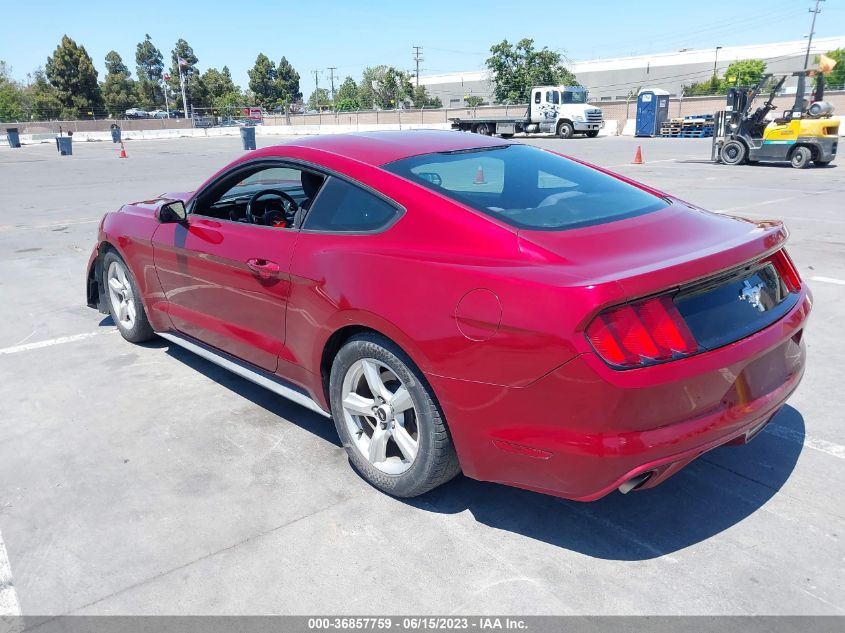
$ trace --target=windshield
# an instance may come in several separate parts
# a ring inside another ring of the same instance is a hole
[[[563,101],[561,101],[565,104],[583,104],[587,102],[587,91],[577,91],[573,92],[569,91],[564,91],[562,94]]]
[[[605,223],[651,212],[669,206],[667,201],[611,176],[558,155],[529,146],[513,144],[499,147],[420,155],[387,164],[384,169],[438,192],[457,201],[519,228],[538,230],[562,230]]]

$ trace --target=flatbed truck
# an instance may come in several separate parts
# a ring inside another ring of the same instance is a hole
[[[517,133],[553,133],[562,138],[570,138],[576,134],[583,134],[589,137],[596,137],[604,124],[602,110],[587,103],[587,90],[579,86],[534,86],[530,92],[530,104],[524,116],[520,117],[449,118],[452,129],[487,135],[497,134],[507,139]]]

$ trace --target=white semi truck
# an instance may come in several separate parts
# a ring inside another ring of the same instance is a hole
[[[467,131],[487,135],[497,134],[508,139],[516,133],[555,133],[561,138],[570,138],[575,134],[583,134],[589,137],[596,137],[604,124],[602,110],[587,103],[587,90],[581,87],[569,86],[534,86],[530,92],[530,105],[524,117],[450,118],[452,129]]]

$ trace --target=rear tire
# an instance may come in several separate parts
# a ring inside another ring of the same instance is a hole
[[[491,131],[489,127],[486,123],[482,123],[477,125],[473,131],[478,134],[488,136],[492,135]]]
[[[155,334],[147,318],[136,282],[129,268],[122,258],[113,251],[108,251],[104,256],[102,265],[104,290],[107,294],[106,301],[111,316],[123,338],[136,344],[153,339]]]
[[[741,142],[737,140],[730,140],[723,144],[719,153],[720,159],[724,164],[731,165],[740,165],[746,158],[747,151],[745,145]]]
[[[332,414],[337,431],[354,469],[371,485],[395,497],[415,497],[448,481],[460,472],[457,456],[440,409],[429,387],[414,364],[400,348],[382,336],[372,333],[353,337],[340,349],[332,364],[329,387]]]
[[[562,121],[558,124],[557,133],[558,137],[562,139],[568,139],[572,137],[574,133],[574,127],[570,122],[566,121]]]
[[[812,153],[809,148],[801,146],[794,148],[790,158],[791,167],[798,169],[803,169],[808,167],[812,159]]]

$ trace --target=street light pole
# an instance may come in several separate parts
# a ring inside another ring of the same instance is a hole
[[[715,82],[717,71],[717,67],[718,51],[723,47],[719,46],[716,46],[715,49],[714,62],[713,75],[713,79]]]

